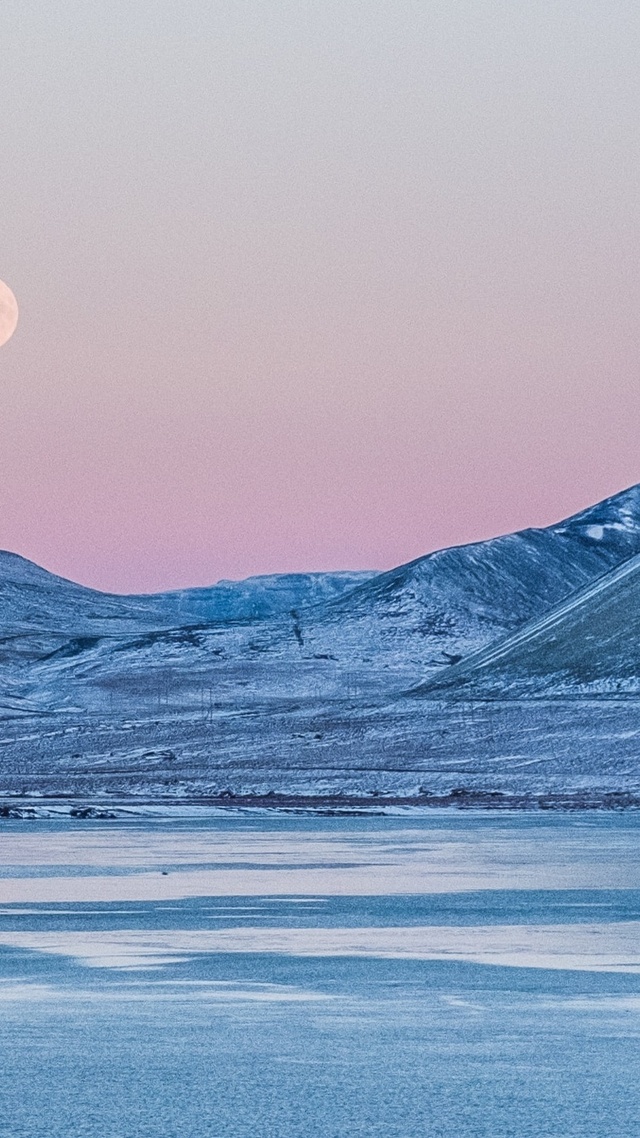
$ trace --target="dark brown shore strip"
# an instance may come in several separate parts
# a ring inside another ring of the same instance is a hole
[[[464,788],[456,788],[445,794],[425,794],[409,796],[290,795],[272,792],[261,795],[240,795],[224,792],[217,796],[202,796],[152,799],[134,798],[119,798],[113,801],[43,795],[26,801],[22,798],[0,798],[0,819],[25,819],[51,816],[46,810],[63,811],[63,816],[79,819],[115,819],[134,810],[173,808],[205,808],[224,809],[230,812],[251,809],[329,815],[383,815],[388,808],[416,808],[497,811],[622,811],[640,809],[640,795],[624,792],[608,792],[588,791],[564,794],[558,793],[518,795],[495,791],[468,790]]]

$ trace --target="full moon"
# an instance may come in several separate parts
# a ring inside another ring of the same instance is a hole
[[[16,299],[12,291],[4,282],[0,281],[0,347],[6,343],[14,333],[18,320],[18,307]]]

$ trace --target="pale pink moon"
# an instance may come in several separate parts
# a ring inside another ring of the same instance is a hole
[[[16,299],[12,291],[4,282],[0,281],[0,346],[4,345],[14,333],[18,320],[18,307]]]

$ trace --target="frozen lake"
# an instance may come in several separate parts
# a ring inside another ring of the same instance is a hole
[[[0,834],[0,1134],[17,1138],[548,1138],[635,1138],[640,1112],[640,815],[505,815],[433,814],[423,817],[317,817],[265,815],[113,821],[3,821]]]

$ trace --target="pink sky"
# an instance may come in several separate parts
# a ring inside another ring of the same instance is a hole
[[[403,1],[197,0],[185,7],[161,0],[89,6],[81,0],[63,0],[49,10],[8,0],[1,13],[3,118],[7,135],[0,273],[17,295],[22,315],[16,336],[0,352],[0,544],[80,582],[118,591],[152,590],[274,571],[392,566],[438,547],[554,520],[640,479],[640,309],[638,179],[640,103],[640,9],[630,2]]]

